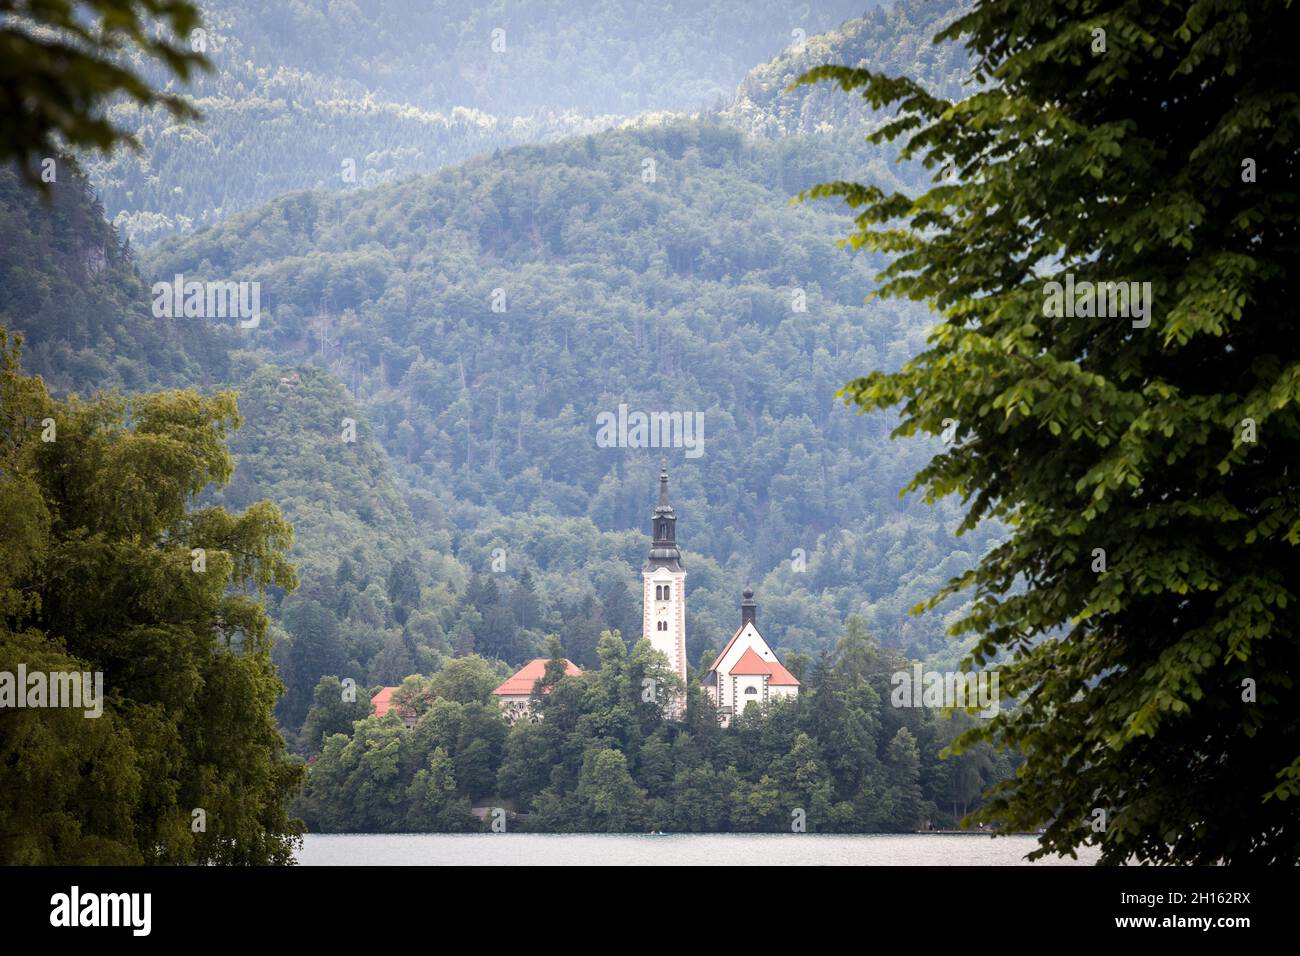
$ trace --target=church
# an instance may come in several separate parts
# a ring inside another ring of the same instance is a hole
[[[668,497],[668,475],[665,467],[659,476],[659,499],[652,516],[652,544],[643,571],[643,637],[666,657],[684,686],[687,680],[687,662],[685,646],[685,573],[676,539],[676,516]],[[779,697],[796,697],[799,692],[799,681],[782,665],[757,628],[754,592],[746,587],[741,605],[741,623],[703,678],[703,686],[718,711],[719,719],[724,728],[751,702],[764,703]]]

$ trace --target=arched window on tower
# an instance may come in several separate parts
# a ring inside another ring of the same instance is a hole
[[[663,600],[668,601],[669,597],[670,585],[664,585],[662,591],[663,589]]]

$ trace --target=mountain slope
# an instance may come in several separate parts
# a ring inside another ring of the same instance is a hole
[[[111,114],[117,125],[137,133],[144,149],[84,158],[110,217],[136,245],[207,224],[299,188],[342,190],[409,173],[429,171],[496,148],[595,131],[641,111],[694,109],[728,99],[746,69],[790,44],[795,29],[815,34],[861,11],[861,0],[815,0],[794,11],[776,0],[733,0],[705,5],[671,0],[652,11],[628,0],[556,4],[545,0],[498,0],[470,5],[422,0],[363,0],[347,3],[307,0],[287,5],[231,0],[204,3],[205,33],[195,39],[216,68],[181,89],[205,115],[202,124],[176,124],[165,112],[118,105]],[[145,76],[162,85],[171,82],[158,68],[139,62]]]
[[[746,140],[733,130],[706,122],[682,122],[607,133],[546,147],[524,147],[436,174],[344,197],[298,194],[151,251],[147,262],[156,273],[259,280],[271,313],[249,342],[269,358],[322,364],[351,385],[406,482],[435,496],[457,528],[481,534],[509,515],[548,515],[593,521],[604,532],[644,531],[660,450],[600,447],[596,417],[620,409],[703,414],[706,441],[700,458],[667,449],[684,544],[728,572],[691,581],[697,628],[687,647],[693,657],[729,634],[736,594],[747,577],[764,580],[761,595],[782,611],[769,619],[774,639],[813,650],[827,646],[847,612],[872,611],[887,643],[934,648],[941,642],[937,622],[907,623],[906,606],[962,563],[942,526],[947,512],[898,502],[894,495],[927,452],[887,443],[888,422],[859,420],[833,399],[836,388],[863,369],[895,364],[921,343],[925,314],[896,303],[862,305],[877,263],[835,248],[847,220],[827,206],[790,206],[789,194],[837,172],[835,155]],[[569,559],[541,552],[539,574]],[[524,542],[506,537],[503,547],[522,550]]]
[[[116,386],[131,389],[210,383],[224,380],[228,374],[228,350],[232,340],[223,330],[192,322],[153,318],[149,290],[136,271],[132,251],[107,221],[88,181],[73,160],[59,156],[54,167],[57,180],[49,185],[47,201],[42,201],[14,170],[0,165],[0,325],[25,333],[24,364],[28,371],[42,375],[56,394]]]
[[[345,387],[326,370],[274,368],[236,347],[247,340],[229,326],[196,319],[157,319],[151,314],[151,292],[75,166],[62,161],[47,203],[9,169],[0,169],[0,228],[7,239],[0,249],[0,326],[24,334],[24,368],[42,375],[57,392],[118,388],[130,392],[192,386],[202,391],[235,386],[244,424],[229,443],[237,466],[230,485],[205,492],[202,500],[242,510],[257,500],[272,499],[295,528],[292,555],[303,586],[292,596],[271,588],[276,658],[290,691],[281,709],[293,716],[318,679],[305,618],[322,597],[330,604],[313,621],[343,635],[331,667],[361,680],[398,680],[420,664],[426,666],[451,649],[432,611],[454,603],[446,584],[421,594],[420,584],[431,575],[462,589],[467,576],[450,557],[450,536],[439,530],[436,508],[412,515],[384,453]],[[385,579],[401,559],[413,560],[414,582],[389,594]],[[355,441],[343,442],[343,422],[349,417],[357,422]]]
[[[277,658],[290,690],[280,716],[295,731],[321,673],[391,684],[417,669],[430,673],[445,655],[475,651],[516,663],[539,652],[545,632],[561,633],[569,656],[588,666],[603,627],[639,634],[638,578],[659,457],[667,454],[689,576],[688,653],[694,661],[734,631],[738,591],[748,581],[758,590],[764,633],[782,652],[831,648],[848,613],[862,612],[884,643],[927,656],[950,653],[938,615],[915,620],[906,611],[984,550],[989,534],[952,539],[955,512],[895,497],[929,449],[888,441],[889,421],[853,417],[833,396],[838,386],[869,368],[894,366],[923,343],[929,317],[901,303],[863,303],[878,262],[836,247],[849,222],[829,204],[790,206],[789,196],[825,178],[911,175],[841,137],[792,130],[754,139],[714,120],[643,120],[629,128],[505,151],[430,175],[350,191],[289,194],[192,236],[170,240],[141,256],[146,278],[245,279],[261,283],[264,320],[247,331],[151,317],[146,285],[124,251],[107,256],[113,284],[87,283],[82,243],[61,239],[55,225],[23,227],[32,237],[0,256],[20,295],[65,283],[54,312],[102,317],[94,348],[79,342],[76,324],[36,323],[40,310],[11,306],[10,322],[29,331],[56,381],[144,388],[185,382],[239,387],[246,426],[236,440],[236,479],[219,497],[235,506],[265,495],[295,522],[302,588],[276,597]],[[627,408],[704,416],[704,452],[601,446],[596,417]],[[933,31],[896,21],[882,48],[915,49]],[[41,221],[33,196],[9,203],[11,222]],[[79,216],[110,236],[83,186]],[[216,343],[210,360],[177,339],[187,334]],[[340,441],[342,418],[358,419],[357,444]]]
[[[889,7],[879,7],[828,32],[809,37],[805,44],[789,47],[774,59],[749,71],[731,103],[722,113],[725,120],[750,135],[768,137],[814,134],[833,138],[841,149],[860,143],[873,118],[867,105],[859,96],[847,95],[830,83],[787,89],[804,73],[824,63],[866,68],[892,75],[912,77],[936,95],[960,99],[968,68],[968,56],[964,48],[950,43],[935,45],[931,39],[969,6],[968,0],[898,0]]]

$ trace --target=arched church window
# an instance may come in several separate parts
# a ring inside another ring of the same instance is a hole
[[[744,693],[747,695],[752,695],[757,694],[757,688],[750,686],[745,688]]]
[[[663,587],[663,600],[668,600],[669,596],[670,586],[665,584]]]

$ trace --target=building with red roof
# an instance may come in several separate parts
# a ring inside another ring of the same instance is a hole
[[[399,686],[387,686],[381,688],[371,699],[371,704],[374,715],[382,719],[395,707],[392,699]],[[413,727],[418,719],[418,715],[408,709],[399,709],[398,714],[407,727]]]
[[[683,684],[687,677],[685,642],[686,571],[676,537],[676,513],[669,501],[667,469],[662,467],[659,476],[659,499],[651,517],[652,544],[643,570],[643,638],[662,655]],[[745,588],[741,605],[741,624],[714,661],[702,683],[717,709],[720,723],[725,727],[752,702],[763,706],[774,700],[798,697],[801,683],[780,661],[756,627],[756,605],[752,589]],[[509,722],[531,715],[532,691],[545,672],[548,658],[537,658],[527,663],[492,692]],[[683,693],[664,707],[669,718],[681,717],[686,705]],[[583,671],[565,658],[565,676],[580,677]]]
[[[530,661],[505,681],[492,691],[507,718],[510,723],[531,713],[531,697],[535,684],[544,677],[549,658],[538,658]],[[567,658],[562,660],[565,666],[565,676],[577,677],[582,675],[582,670]],[[544,692],[549,693],[550,687],[545,687]]]
[[[780,662],[758,630],[756,624],[756,603],[751,589],[745,588],[741,605],[741,625],[715,659],[704,679],[704,688],[718,709],[720,722],[725,727],[751,703],[765,704],[773,699],[797,697],[801,684]]]
[[[684,686],[688,673],[686,658],[686,572],[677,538],[677,515],[669,499],[667,465],[660,469],[658,503],[651,515],[651,546],[643,571],[643,638],[661,653]],[[755,625],[756,607],[751,589],[745,589],[741,606],[742,623],[703,679],[704,687],[718,709],[719,719],[724,727],[751,702],[764,704],[774,699],[794,697],[799,693],[799,681],[781,664]],[[685,695],[679,695],[664,708],[670,718],[680,717],[685,711]]]

